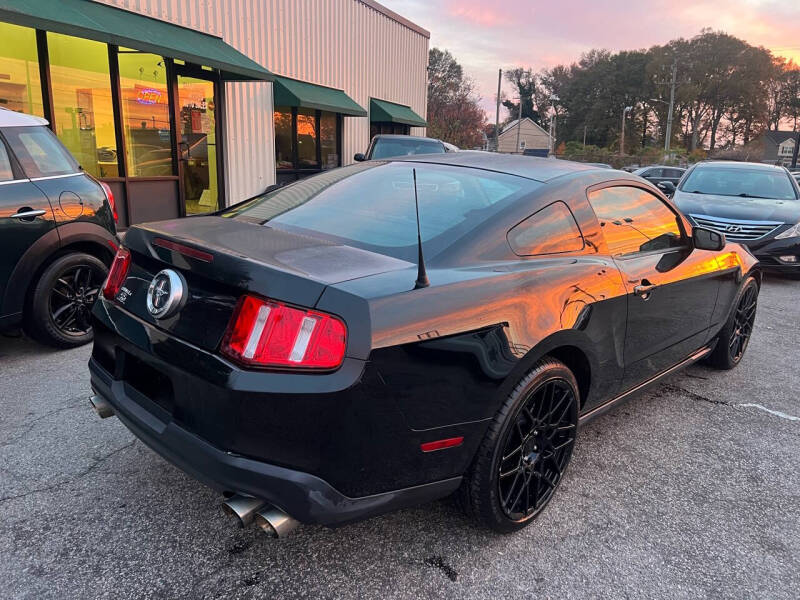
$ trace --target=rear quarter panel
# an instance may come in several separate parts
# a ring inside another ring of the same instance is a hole
[[[411,429],[422,430],[491,418],[512,386],[543,354],[557,346],[575,346],[585,354],[591,366],[592,380],[585,406],[615,393],[621,376],[625,329],[625,290],[620,274],[610,259],[602,257],[567,256],[521,260],[469,269],[430,270],[429,275],[435,286],[414,290],[414,273],[403,271],[337,285],[338,291],[365,298],[377,290],[408,290],[368,297],[371,332],[370,365],[375,366],[387,389],[401,390],[395,398]],[[318,307],[325,309],[327,289]]]

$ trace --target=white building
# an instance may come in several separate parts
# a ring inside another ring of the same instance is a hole
[[[425,134],[426,78],[429,32],[371,0],[0,0],[0,105],[45,117],[86,171],[107,182],[115,192],[121,225],[204,212],[232,204],[262,191],[267,187],[351,162],[354,153],[365,151],[371,135],[381,132]]]
[[[501,130],[498,140],[498,151],[504,153],[522,153],[526,150],[531,151],[541,151],[546,157],[546,153],[550,148],[550,137],[547,131],[546,131],[532,120],[527,117],[522,120],[522,125],[519,127],[519,121],[516,119],[506,124]],[[520,144],[517,148],[517,140]],[[519,140],[517,139],[519,129]]]

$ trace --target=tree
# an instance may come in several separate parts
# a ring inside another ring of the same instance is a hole
[[[429,53],[427,114],[428,118],[428,135],[438,138],[463,148],[470,148],[482,145],[486,116],[479,104],[480,98],[475,94],[473,81],[464,75],[462,68],[456,61],[449,51],[432,48]]]
[[[726,33],[705,29],[691,39],[678,39],[648,49],[612,53],[607,50],[594,49],[582,55],[579,61],[569,66],[561,65],[541,72],[533,92],[536,107],[542,115],[555,113],[559,121],[558,141],[581,141],[609,148],[618,142],[623,108],[633,106],[626,122],[626,148],[660,145],[666,133],[673,64],[677,70],[672,135],[682,139],[688,151],[707,145],[712,152],[717,146],[750,141],[768,125],[774,129],[787,120],[800,123],[800,69],[781,60],[774,60],[769,51],[749,44]],[[555,95],[559,101],[549,101]]]
[[[539,125],[543,125],[540,118],[540,112],[535,109],[534,100],[536,96],[537,80],[531,69],[516,68],[505,72],[505,79],[514,86],[516,95],[520,102],[514,102],[508,99],[503,101],[503,105],[509,110],[509,120],[520,119],[520,103],[521,105],[521,118],[530,118]]]

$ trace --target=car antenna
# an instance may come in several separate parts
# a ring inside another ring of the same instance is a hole
[[[418,273],[414,289],[418,289],[428,287],[430,284],[426,272],[423,254],[419,214],[419,205],[417,187],[416,170],[414,167],[412,171],[414,188],[415,202],[416,218],[418,238]]]

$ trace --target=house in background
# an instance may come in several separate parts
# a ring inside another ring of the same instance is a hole
[[[798,133],[793,131],[766,131],[763,137],[763,155],[762,162],[781,165],[787,167],[791,165],[795,145]]]
[[[516,119],[506,124],[501,130],[498,140],[498,151],[502,153],[535,154],[540,153],[545,157],[550,149],[550,137],[547,131],[546,131],[532,120],[527,117],[522,120],[521,127]],[[517,132],[519,128],[519,147],[517,147]]]

